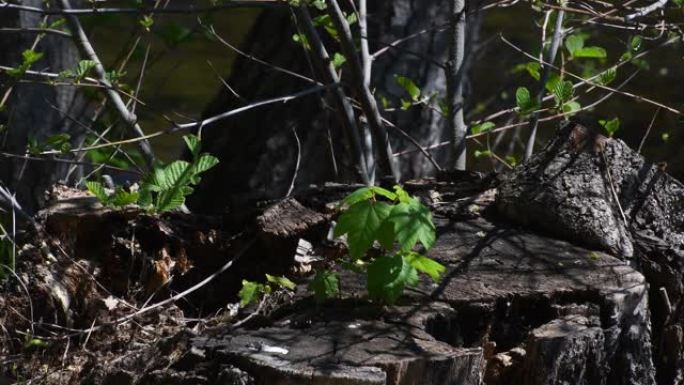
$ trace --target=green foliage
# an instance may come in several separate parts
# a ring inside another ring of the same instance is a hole
[[[531,95],[529,91],[526,87],[518,87],[516,91],[516,104],[519,109],[519,112],[522,116],[530,113],[538,108],[538,104],[532,100]]]
[[[58,80],[72,79],[76,83],[78,83],[84,79],[96,65],[96,62],[91,60],[81,60],[75,69],[68,69],[63,71],[59,73]]]
[[[32,155],[38,155],[45,151],[57,150],[63,153],[69,152],[71,149],[70,139],[70,135],[65,133],[59,133],[51,136],[45,139],[42,143],[38,141],[35,137],[29,137],[27,144],[27,152]]]
[[[601,74],[598,79],[598,83],[602,85],[608,85],[614,81],[616,77],[617,73],[617,67],[614,66],[610,68],[601,73]]]
[[[619,130],[620,126],[620,121],[618,117],[616,117],[610,120],[602,120],[604,119],[599,120],[599,124],[603,127],[609,136],[609,137],[613,137],[614,134]]]
[[[471,130],[472,134],[478,134],[490,131],[491,130],[495,127],[495,124],[489,121],[485,121],[485,122],[472,126]]]
[[[378,187],[364,187],[355,191],[345,198],[342,203],[347,208],[340,216],[333,234],[338,237],[346,234],[349,253],[353,261],[365,261],[361,266],[366,266],[368,295],[372,300],[383,303],[394,303],[401,295],[406,287],[415,285],[418,281],[418,272],[422,272],[437,280],[445,269],[441,264],[427,257],[422,256],[412,250],[420,243],[427,251],[433,246],[436,238],[436,231],[430,210],[400,187],[395,185],[394,192]],[[328,273],[324,276],[317,277],[316,287],[318,293],[317,298],[326,298],[325,292],[337,292],[330,287],[337,287],[337,278]],[[384,255],[376,258],[369,256],[367,252],[376,242],[382,247]]]
[[[336,274],[327,270],[318,271],[308,288],[313,292],[316,303],[320,303],[328,299],[336,297],[339,293],[339,280]]]
[[[19,77],[23,76],[30,67],[33,64],[39,60],[43,57],[43,52],[37,52],[31,49],[28,49],[22,52],[22,57],[23,61],[18,67],[7,71],[7,74],[12,77]]]
[[[139,24],[147,31],[149,32],[154,23],[154,19],[149,15],[145,15],[139,20]]]
[[[411,100],[415,102],[419,100],[421,93],[420,89],[413,80],[405,76],[399,75],[395,75],[394,77],[396,81],[407,93],[410,96]]]
[[[274,289],[280,288],[293,291],[296,287],[296,284],[287,278],[282,276],[273,276],[266,273],[266,283],[260,283],[246,280],[242,280],[242,287],[238,294],[240,301],[240,305],[244,307],[259,300],[264,296],[272,293]]]
[[[193,135],[187,135],[183,138],[192,155],[192,162],[177,160],[164,167],[156,168],[142,180],[139,192],[127,191],[120,187],[116,188],[113,193],[108,193],[99,182],[90,181],[86,183],[87,189],[105,205],[111,207],[120,207],[135,203],[152,212],[160,213],[175,209],[183,205],[186,197],[193,192],[193,186],[201,181],[200,175],[218,164],[218,159],[208,154],[202,154],[199,137]]]
[[[162,168],[157,168],[143,180],[140,190],[140,196],[139,205],[153,212],[165,212],[179,207],[185,203],[185,197],[193,192],[193,186],[201,182],[200,174],[212,168],[219,163],[218,159],[208,154],[200,154],[200,142],[198,137],[194,135],[188,135],[183,137],[192,155],[192,162],[177,160]]]
[[[574,34],[567,37],[565,41],[565,46],[567,50],[572,58],[607,58],[607,53],[605,49],[601,47],[595,46],[591,46],[585,47],[585,37],[580,34]]]
[[[113,192],[108,192],[100,182],[92,181],[87,181],[86,184],[87,189],[105,206],[118,208],[137,203],[139,199],[139,193],[134,191],[133,192],[124,190],[121,186],[117,186]]]
[[[574,93],[573,85],[571,81],[560,81],[555,84],[553,91],[554,98],[556,102],[557,106],[561,106],[567,102],[571,99]]]

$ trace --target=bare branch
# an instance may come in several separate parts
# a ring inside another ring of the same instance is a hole
[[[99,82],[106,86],[106,92],[110,100],[121,117],[133,130],[137,136],[144,137],[145,135],[138,123],[136,115],[129,111],[118,92],[112,86],[107,77],[106,71],[90,42],[78,18],[72,14],[68,14],[66,17],[67,22],[76,43],[82,50],[87,57],[95,63],[94,71],[98,78]],[[155,159],[155,157],[148,140],[140,140],[139,145],[140,149],[146,161],[148,168],[152,169]],[[69,0],[61,0],[62,10],[72,10]]]
[[[349,25],[344,16],[336,0],[326,0],[327,8],[333,24],[339,35],[341,47],[347,62],[350,66],[351,77],[362,107],[370,128],[378,154],[377,162],[379,171],[383,173],[382,177],[388,176],[393,178],[395,182],[399,180],[399,172],[393,161],[391,148],[387,134],[387,130],[383,128],[382,118],[378,109],[377,103],[369,88],[364,84],[363,69],[355,48],[354,41]]]
[[[659,0],[647,6],[640,8],[638,8],[636,12],[625,16],[625,21],[630,21],[636,19],[636,18],[645,16],[663,7],[667,4],[668,0]]]
[[[323,70],[329,81],[336,85],[333,95],[338,106],[338,110],[346,127],[346,135],[353,152],[353,156],[357,161],[360,176],[365,184],[370,184],[370,171],[365,160],[363,149],[360,138],[352,105],[347,99],[341,87],[339,87],[340,80],[328,53],[314,26],[306,5],[302,5],[296,9],[297,18],[302,22],[305,34],[313,51],[320,61]]]

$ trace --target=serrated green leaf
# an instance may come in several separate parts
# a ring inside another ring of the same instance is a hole
[[[553,93],[554,90],[556,86],[561,80],[560,76],[555,73],[553,73],[549,75],[549,79],[547,81],[545,85],[545,89],[549,92]]]
[[[599,84],[603,85],[607,85],[611,83],[615,80],[617,73],[617,68],[618,67],[614,66],[602,72],[598,79]]]
[[[183,136],[183,139],[191,153],[195,156],[199,155],[198,154],[201,149],[201,145],[200,140],[196,135],[191,134]]]
[[[561,106],[572,98],[574,91],[573,85],[571,81],[559,81],[554,88],[553,93],[556,100],[557,105]]]
[[[581,106],[578,102],[574,101],[566,102],[563,106],[563,112],[565,113],[572,114],[580,110]]]
[[[392,206],[383,202],[373,202],[365,200],[354,204],[340,216],[334,230],[335,238],[347,234],[347,240],[350,254],[353,258],[357,259],[361,258],[377,239],[378,235],[378,231],[392,210]]]
[[[242,287],[237,296],[240,298],[240,305],[244,307],[258,300],[264,292],[264,285],[254,282],[246,280],[242,280]]]
[[[605,49],[601,47],[593,46],[585,47],[575,51],[573,56],[577,58],[607,58],[607,53]]]
[[[156,212],[164,212],[172,210],[181,207],[185,202],[185,197],[183,193],[179,188],[174,190],[169,190],[161,191],[158,195],[154,206]]]
[[[207,154],[202,154],[199,158],[195,164],[193,172],[195,177],[199,174],[204,172],[212,168],[218,164],[219,160],[215,157],[211,155]]]
[[[309,285],[310,289],[313,291],[316,302],[320,303],[328,299],[336,297],[339,293],[339,279],[335,273],[326,270],[324,271],[319,271]]]
[[[432,220],[432,214],[429,209],[422,204],[419,200],[412,198],[408,203],[399,203],[392,208],[390,213],[386,220],[393,224],[394,238],[399,244],[402,251],[410,252],[419,241],[428,251],[433,245],[436,238],[436,230]]]
[[[405,76],[395,75],[395,78],[398,84],[404,89],[414,102],[419,100],[421,93],[420,89],[413,81],[413,80]]]
[[[576,52],[584,47],[584,37],[578,34],[574,34],[567,37],[565,41],[565,46],[571,56],[576,56]]]
[[[410,253],[404,256],[408,263],[418,271],[427,274],[434,282],[438,282],[441,276],[446,270],[445,266],[430,258],[416,253]]]
[[[492,130],[496,125],[489,121],[487,121],[480,124],[473,126],[471,130],[472,134],[478,134]]]
[[[418,277],[416,269],[412,266],[400,255],[396,255],[392,257],[383,256],[377,259],[368,266],[367,274],[367,287],[369,296],[372,300],[393,305],[401,295],[406,287],[415,285],[418,281]]]
[[[91,60],[81,60],[78,64],[76,72],[76,75],[77,79],[82,79],[96,66],[96,62]]]
[[[100,202],[106,205],[109,201],[109,197],[105,190],[103,185],[99,182],[93,181],[86,181],[86,186],[89,192],[93,194]]]
[[[527,111],[531,108],[533,104],[529,90],[525,87],[518,87],[516,91],[516,104],[518,108],[522,111]]]
[[[279,287],[284,288],[290,290],[295,290],[296,286],[296,284],[287,278],[283,276],[273,276],[269,274],[266,274],[267,281]]]
[[[526,64],[525,68],[530,76],[539,82],[540,78],[540,71],[541,67],[539,63],[537,62],[530,62]]]
[[[342,203],[350,206],[358,202],[368,200],[373,197],[373,193],[369,187],[363,187],[356,190],[347,196],[343,199]]]
[[[620,126],[620,121],[618,117],[616,117],[610,120],[602,120],[604,119],[599,120],[599,124],[603,127],[609,136],[611,137],[619,130]]]
[[[191,166],[189,162],[181,160],[177,160],[162,168],[155,169],[154,174],[154,184],[163,190],[167,190],[172,188],[180,182],[183,176],[187,174],[190,167]]]
[[[137,202],[139,198],[139,192],[129,192],[120,187],[116,187],[114,194],[110,198],[110,204],[116,207],[122,207],[128,205],[133,204]]]

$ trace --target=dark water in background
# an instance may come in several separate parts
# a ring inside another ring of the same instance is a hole
[[[218,73],[226,78],[236,54],[219,43],[206,38],[198,27],[196,14],[182,15],[165,15],[157,17],[151,32],[144,35],[139,48],[135,51],[127,71],[131,84],[139,72],[147,43],[151,46],[151,60],[143,79],[140,98],[149,105],[139,107],[138,112],[145,130],[150,132],[170,126],[161,116],[161,113],[178,122],[186,122],[188,118],[199,118],[205,106],[222,86],[216,74],[206,62],[211,62]],[[517,86],[527,86],[531,91],[537,87],[532,79],[524,73],[512,74],[510,70],[517,64],[530,61],[504,44],[496,37],[500,33],[529,52],[536,54],[540,43],[540,27],[533,22],[539,19],[539,14],[532,12],[526,3],[519,6],[487,12],[483,19],[481,41],[486,43],[486,53],[473,64],[470,110],[486,107],[485,112],[473,114],[471,118],[476,119],[515,103],[514,91]],[[684,45],[680,42],[658,50],[646,57],[651,69],[642,71],[623,90],[653,99],[684,111]],[[684,123],[674,114],[661,110],[644,147],[644,155],[652,161],[668,161],[668,170],[680,178],[684,177],[684,153],[680,150],[684,139],[681,133]],[[622,96],[615,95],[591,112],[603,118],[619,117],[623,125],[617,135],[636,149],[656,109],[652,105]],[[122,55],[122,50],[130,41],[137,18],[129,15],[99,16],[89,22],[92,36],[105,61],[111,63]],[[253,9],[238,10],[230,9],[213,14],[212,21],[218,33],[232,44],[239,45],[257,14]],[[600,45],[608,50],[608,61],[595,61],[596,68],[605,68],[615,63],[624,51],[630,35],[620,30],[601,28],[583,30],[591,34],[586,45]],[[154,140],[153,144],[162,159],[168,160],[178,156],[182,143],[178,137],[165,136]],[[557,123],[543,123],[540,127],[539,144],[552,134]],[[628,64],[618,71],[618,77],[611,85],[617,85],[637,68]],[[589,104],[604,94],[600,90],[580,99],[581,104]],[[655,45],[661,41],[644,41],[643,49]],[[488,162],[480,161],[477,168],[486,169],[490,167]],[[186,1],[172,1],[173,6],[182,6]],[[190,37],[173,42],[190,31]],[[661,139],[664,132],[670,136],[668,142]],[[522,130],[521,138],[524,143],[528,135]],[[274,36],[277,40],[290,37]],[[684,14],[679,15],[684,22]]]

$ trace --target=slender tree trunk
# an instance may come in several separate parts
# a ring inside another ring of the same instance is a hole
[[[447,85],[447,92],[448,118],[449,129],[452,133],[453,162],[453,169],[460,170],[466,170],[466,140],[467,128],[464,121],[464,110],[463,88],[466,22],[466,17],[465,0],[451,0],[450,5],[450,16],[451,16],[449,32],[449,60],[446,67]]]

